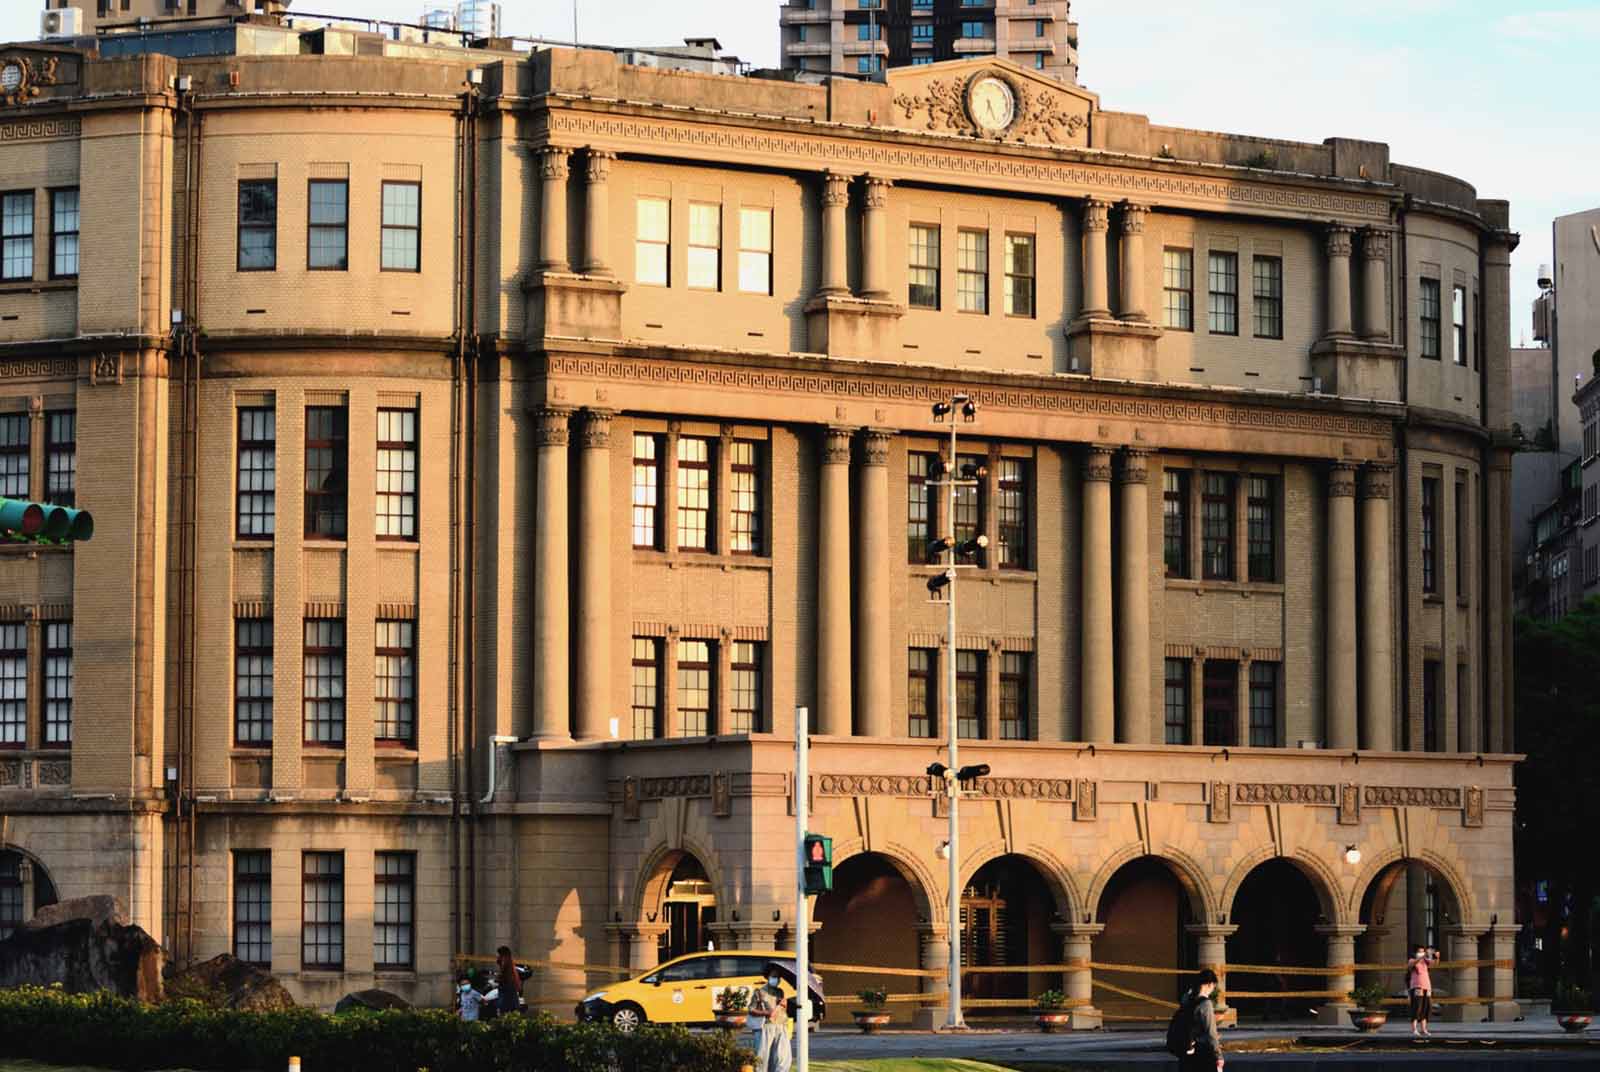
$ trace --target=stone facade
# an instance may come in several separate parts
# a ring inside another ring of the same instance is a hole
[[[923,773],[953,717],[992,773],[962,810],[968,953],[981,962],[1249,963],[1263,890],[1303,912],[1290,936],[1333,965],[1373,959],[1423,935],[1498,960],[1513,935],[1509,622],[1508,209],[1455,180],[1390,163],[1386,146],[1338,139],[1308,146],[1157,127],[1073,87],[992,58],[891,71],[886,84],[815,85],[638,70],[603,53],[551,50],[528,58],[472,51],[451,62],[299,56],[61,58],[77,77],[0,114],[4,190],[34,190],[33,271],[0,287],[0,412],[28,416],[31,495],[49,491],[49,414],[75,411],[76,501],[97,515],[95,540],[68,550],[0,546],[0,623],[22,623],[29,696],[21,747],[0,752],[1,842],[66,896],[111,891],[184,961],[249,946],[299,999],[324,1004],[368,984],[443,1003],[452,954],[509,945],[547,962],[532,997],[562,1007],[585,989],[583,963],[651,967],[663,952],[791,943],[793,794],[809,792],[817,829],[836,838],[841,893],[818,902],[818,958],[875,957],[851,936],[880,932],[898,966],[942,965],[950,948],[941,805]],[[989,547],[961,576],[954,689],[925,542],[983,534]],[[45,625],[73,620],[72,743],[47,740]],[[976,404],[956,461],[981,467],[954,505],[927,482],[949,433],[929,409],[959,391]],[[997,131],[937,102],[991,78],[1028,106]],[[50,191],[77,187],[83,207],[78,274],[51,273],[60,238]],[[1488,967],[1452,981],[1504,1016],[1511,980]],[[798,707],[817,731],[810,786],[794,785],[791,741]],[[1063,979],[1088,1026],[1108,1002],[1085,969]],[[1476,298],[1452,346],[1452,288]],[[972,984],[998,1001],[1039,980]],[[336,897],[340,929],[316,926]]]

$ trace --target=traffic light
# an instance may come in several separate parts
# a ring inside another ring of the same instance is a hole
[[[804,839],[803,889],[807,895],[815,895],[831,891],[833,887],[832,838],[808,833]]]
[[[92,538],[94,527],[92,515],[86,510],[0,497],[0,538],[11,541],[53,544],[88,540]]]

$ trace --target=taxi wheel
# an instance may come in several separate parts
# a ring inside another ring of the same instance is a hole
[[[620,1031],[624,1033],[631,1033],[645,1021],[643,1010],[638,1006],[630,1002],[619,1005],[612,1013],[612,1023]]]

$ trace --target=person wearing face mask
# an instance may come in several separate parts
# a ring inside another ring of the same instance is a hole
[[[1431,988],[1430,964],[1438,964],[1439,956],[1437,951],[1424,945],[1417,945],[1408,963],[1407,989],[1409,995],[1413,1038],[1419,1037],[1419,1024],[1421,1037],[1429,1036],[1428,1024],[1431,1012]]]
[[[761,1021],[757,1049],[757,1072],[789,1072],[791,1065],[791,1054],[787,1023],[787,1008],[782,991],[780,978],[770,971],[765,984],[756,991],[750,1003],[749,1014],[752,1019]]]

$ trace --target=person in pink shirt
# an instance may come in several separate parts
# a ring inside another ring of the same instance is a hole
[[[1407,988],[1410,999],[1410,1010],[1413,1038],[1419,1036],[1429,1036],[1428,1023],[1431,1011],[1432,988],[1429,967],[1440,960],[1437,950],[1419,944],[1407,964]]]

